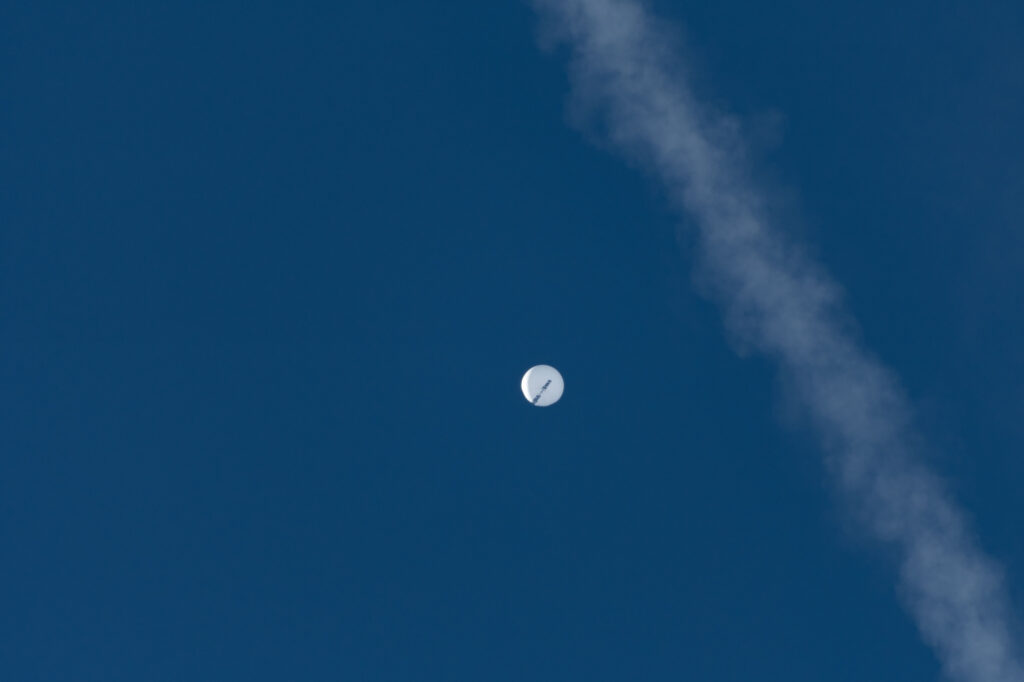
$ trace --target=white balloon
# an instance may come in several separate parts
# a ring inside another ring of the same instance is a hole
[[[558,401],[562,395],[564,388],[564,381],[559,371],[548,365],[538,365],[529,369],[524,375],[521,382],[522,391],[526,399],[536,406],[542,407],[551,405]]]

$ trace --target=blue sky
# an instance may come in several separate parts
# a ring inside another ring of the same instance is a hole
[[[940,666],[899,603],[893,558],[853,524],[787,383],[758,354],[740,353],[717,308],[693,288],[694,244],[658,182],[570,124],[566,52],[538,50],[536,16],[526,3],[387,3],[355,7],[43,5],[2,10],[4,74],[0,295],[3,392],[0,535],[0,672],[12,680],[444,679],[936,680]],[[1024,605],[1024,548],[1021,544],[1024,413],[1021,295],[1024,83],[1024,10],[1016,3],[870,3],[857,5],[654,2],[656,14],[682,26],[694,87],[703,101],[738,115],[773,215],[841,283],[862,344],[898,375],[911,401],[924,456],[969,515],[981,546],[1005,568],[1011,598]],[[562,369],[567,393],[556,407],[535,410],[518,393],[521,372],[542,361]]]

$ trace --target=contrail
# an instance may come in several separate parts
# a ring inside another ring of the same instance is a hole
[[[673,41],[637,0],[532,0],[555,35],[570,46],[574,104],[597,117],[604,137],[624,156],[648,169],[663,184],[671,201],[695,224],[700,279],[724,311],[728,327],[740,340],[776,360],[786,381],[791,384],[820,439],[839,487],[871,534],[892,550],[899,567],[900,594],[926,642],[933,647],[948,678],[970,682],[1024,682],[1024,668],[1015,644],[1016,629],[1001,571],[981,550],[962,512],[936,476],[915,455],[916,440],[907,399],[892,374],[857,343],[834,282],[769,223],[755,184],[749,179],[738,138],[728,118],[714,115],[695,99],[681,66],[673,56]]]

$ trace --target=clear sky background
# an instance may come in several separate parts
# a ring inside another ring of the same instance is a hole
[[[0,12],[0,397],[0,677],[6,680],[753,680],[936,680],[939,667],[898,604],[890,559],[850,523],[787,392],[765,360],[737,356],[716,310],[692,288],[690,244],[656,184],[567,125],[565,55],[538,50],[536,17],[524,2],[198,3],[7,4]],[[661,1],[652,6],[682,26],[700,95],[743,119],[762,183],[786,225],[842,283],[865,345],[900,376],[914,404],[927,456],[973,519],[981,543],[1004,567],[1018,607],[1024,606],[1024,305],[1024,135],[1024,6],[1017,2],[707,3]],[[542,411],[519,394],[521,372],[541,361],[559,367],[567,382],[562,402]]]

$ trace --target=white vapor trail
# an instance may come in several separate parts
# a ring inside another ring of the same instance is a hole
[[[965,682],[1024,682],[1010,602],[1000,569],[980,550],[963,514],[941,483],[916,456],[907,400],[893,375],[859,345],[848,327],[835,284],[818,266],[797,252],[770,224],[754,183],[749,180],[736,135],[727,118],[714,116],[696,101],[680,65],[673,57],[673,42],[638,0],[533,0],[550,28],[572,50],[571,72],[576,104],[597,115],[609,142],[629,159],[645,166],[663,184],[672,202],[695,222],[701,275],[715,300],[723,306],[728,326],[737,337],[777,361],[786,380],[792,384],[825,449],[830,469],[868,531],[892,550],[899,566],[900,593],[924,640],[933,647],[948,678]]]

